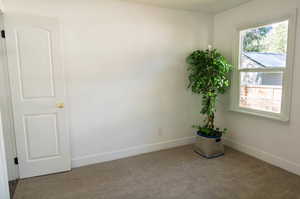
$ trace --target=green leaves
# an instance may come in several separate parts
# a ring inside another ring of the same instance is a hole
[[[201,135],[210,136],[215,136],[220,137],[227,132],[227,129],[221,130],[218,128],[211,128],[198,126],[198,132],[202,133],[201,134]]]
[[[189,75],[189,84],[188,88],[191,88],[192,91],[197,94],[203,94],[212,91],[218,94],[224,92],[224,88],[228,88],[229,84],[228,73],[231,71],[232,67],[223,56],[215,50],[209,51],[210,50],[202,51],[198,50],[193,52],[190,56],[187,57],[187,62],[189,65],[188,69]]]
[[[201,113],[207,116],[205,120],[206,124],[204,128],[214,129],[214,115],[216,111],[216,104],[217,98],[219,94],[223,94],[228,89],[230,85],[229,74],[232,69],[232,65],[215,49],[211,50],[198,50],[194,51],[191,55],[187,57],[186,61],[189,65],[187,70],[189,74],[188,78],[189,82],[188,87],[193,93],[202,95],[202,106]]]
[[[245,52],[260,52],[264,50],[266,48],[264,43],[263,41],[266,37],[269,32],[271,31],[272,27],[260,27],[260,28],[249,30],[251,31],[247,31],[245,36],[243,40],[243,47]]]

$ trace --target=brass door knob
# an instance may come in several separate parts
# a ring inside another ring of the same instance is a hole
[[[64,103],[58,103],[57,105],[56,103],[56,107],[61,109],[64,108]]]

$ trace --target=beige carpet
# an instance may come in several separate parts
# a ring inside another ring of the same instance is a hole
[[[193,153],[191,145],[179,148],[146,154],[134,157],[78,168],[70,172],[22,180],[20,182],[16,190],[15,199],[300,199],[300,177],[275,167],[239,152],[227,148],[225,156],[217,159],[207,160]]]

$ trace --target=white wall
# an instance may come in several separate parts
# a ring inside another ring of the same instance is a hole
[[[300,15],[298,15],[297,36],[296,45],[294,70],[293,93],[291,108],[291,117],[290,122],[286,123],[271,120],[259,117],[236,113],[226,111],[229,105],[229,99],[225,100],[225,106],[222,114],[224,119],[223,123],[231,130],[228,136],[228,144],[238,149],[253,155],[281,167],[296,173],[300,174],[300,156],[299,152],[300,130],[300,124],[299,120],[300,114],[300,92],[298,92],[300,88],[300,37]],[[222,51],[228,58],[232,59],[232,53],[233,41],[236,28],[243,25],[252,24],[283,16],[293,10],[300,7],[300,0],[255,0],[241,6],[216,15],[214,22],[214,45]]]
[[[17,14],[39,15],[58,18],[62,24],[63,30],[62,35],[63,41],[68,93],[70,112],[70,125],[73,166],[78,166],[101,161],[108,160],[173,146],[191,143],[194,130],[190,127],[198,118],[200,101],[198,97],[191,96],[186,89],[185,58],[194,48],[205,48],[212,40],[211,36],[213,17],[207,14],[154,7],[131,3],[108,0],[94,0],[90,1],[80,0],[4,0],[6,16]]]

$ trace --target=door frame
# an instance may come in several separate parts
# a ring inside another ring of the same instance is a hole
[[[2,119],[2,115],[3,113],[0,107],[0,198],[6,199],[10,199],[9,182],[9,178],[7,165],[8,161],[6,155],[5,145],[10,144],[14,145],[13,144],[13,143],[5,143],[3,130]],[[0,67],[3,67],[4,70],[2,70],[3,74],[0,75],[5,78],[5,82],[4,87],[0,88],[0,92],[4,92],[5,93],[9,96],[5,102],[8,106],[9,108],[5,116],[6,117],[11,121],[9,125],[11,130],[12,131],[9,131],[13,134],[9,134],[10,138],[11,141],[15,141],[14,132],[12,109],[12,108],[10,96],[10,88],[9,77],[7,69],[7,58],[5,53],[3,56],[4,60],[0,60]],[[0,18],[1,16],[0,25],[1,30],[4,29],[4,15],[1,9],[0,11]],[[4,51],[2,52],[6,52],[6,49],[5,42],[2,38],[0,41],[0,48]],[[14,176],[18,179],[18,168],[17,165],[15,169],[14,167],[15,172]],[[16,150],[16,146],[14,143],[15,150]]]
[[[5,148],[4,138],[2,125],[1,108],[0,111],[0,198],[6,199],[10,199],[10,194],[8,180],[7,162]],[[4,27],[3,14],[2,10],[1,10],[3,6],[1,2],[0,9],[0,17],[2,17],[2,22],[0,25],[2,29]],[[3,39],[0,43],[0,47],[5,49],[5,45]],[[2,66],[5,67],[8,65],[5,66],[6,60],[3,60],[2,62]],[[7,74],[2,74],[5,75],[9,75]],[[1,89],[0,92],[3,92]],[[12,119],[12,114],[11,117],[10,119]],[[7,88],[5,89],[9,89],[11,88]]]
[[[3,99],[3,104],[7,107],[6,110],[1,110],[2,112],[2,118],[7,118],[7,122],[2,119],[2,124],[4,140],[4,146],[10,145],[13,149],[12,150],[12,157],[7,157],[5,158],[10,158],[11,163],[9,164],[7,161],[7,166],[11,165],[14,168],[11,168],[11,173],[8,173],[8,176],[9,180],[15,180],[19,179],[19,170],[18,165],[14,165],[12,158],[17,157],[16,139],[15,136],[14,124],[13,111],[11,95],[10,83],[9,78],[7,57],[6,50],[6,46],[5,39],[1,38],[0,39],[0,48],[5,54],[0,56],[2,56],[4,60],[0,60],[0,66],[3,70],[0,70],[0,78],[3,78],[3,87],[0,87],[0,92],[4,92],[7,97],[6,99]],[[4,24],[4,14],[0,9],[0,30],[4,30],[5,29]],[[4,136],[5,128],[3,125],[7,125],[6,130],[8,131],[8,135]]]
[[[10,199],[10,195],[8,181],[8,177],[6,161],[6,156],[5,152],[3,135],[2,124],[1,111],[0,114],[0,198],[6,199]]]

